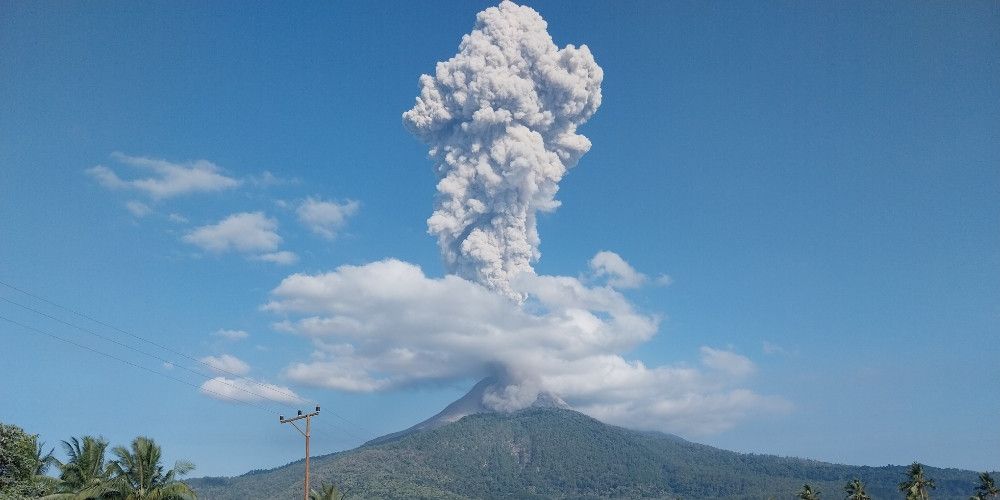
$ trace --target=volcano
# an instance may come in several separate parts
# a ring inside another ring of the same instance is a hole
[[[404,430],[382,436],[366,442],[364,446],[374,445],[391,441],[419,432],[435,429],[456,422],[466,416],[499,411],[489,408],[484,402],[484,397],[489,390],[502,388],[503,385],[497,377],[487,377],[478,382],[470,391],[460,398],[447,406],[440,412],[429,418]],[[570,409],[569,405],[556,395],[548,392],[543,392],[538,395],[536,399],[529,407],[534,408],[549,408]]]
[[[512,412],[492,411],[483,402],[483,395],[499,381],[489,378],[478,383],[470,392],[434,416],[407,429],[372,440],[355,449],[313,458],[311,468],[313,485],[332,482],[347,490],[350,498],[574,498],[748,499],[791,498],[806,483],[825,492],[838,492],[853,478],[861,479],[874,499],[898,498],[897,484],[905,478],[905,466],[889,465],[878,467],[842,465],[798,458],[738,453],[695,443],[670,434],[637,431],[608,425],[569,408],[555,396],[543,393],[532,407]],[[187,480],[202,500],[289,499],[301,498],[302,460],[275,469],[254,471],[233,478],[209,477]],[[976,472],[929,467],[924,470],[938,485],[933,498],[941,500],[966,500],[977,482]]]

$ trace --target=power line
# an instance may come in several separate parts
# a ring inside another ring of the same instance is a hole
[[[20,327],[62,342],[122,363],[127,365],[165,378],[199,390],[229,401],[242,404],[274,414],[283,414],[281,410],[271,406],[261,404],[255,401],[237,398],[187,381],[133,362],[95,348],[63,337],[0,315],[0,319]],[[363,439],[362,437],[346,428],[339,429],[329,428],[334,431],[345,431],[357,439]],[[268,399],[249,391],[244,391],[262,398]],[[238,387],[225,384],[238,389]],[[171,361],[163,361],[169,363]],[[14,303],[5,299],[8,302]]]
[[[106,341],[143,355],[148,356],[157,360],[207,379],[215,379],[210,374],[206,374],[200,371],[178,364],[173,361],[139,349],[109,337],[100,334],[94,331],[66,321],[30,307],[0,296],[0,300],[22,308],[40,315],[65,325],[72,327]],[[257,393],[236,385],[227,382],[223,380],[219,380],[218,382],[256,397],[277,403],[286,404],[285,402],[280,400]],[[280,390],[275,391],[306,402],[312,403],[312,402]],[[253,380],[240,376],[245,380],[251,381]],[[211,368],[216,369],[205,363],[202,363]],[[225,371],[220,368],[219,371]]]
[[[215,367],[201,360],[124,330],[82,313],[76,311],[2,281],[0,284],[28,296],[69,312],[126,335],[169,352],[200,364],[210,369],[244,379],[243,375],[232,372],[221,367]],[[153,354],[142,351],[79,326],[67,322],[37,310],[2,297],[0,299],[64,324],[81,330],[118,345],[165,362],[171,362]],[[313,406],[316,402],[282,390],[277,390],[262,383],[249,379],[252,383]],[[203,373],[194,371],[198,376],[207,376]],[[272,399],[263,396],[254,394],[265,399]],[[192,372],[189,368],[181,367]],[[285,403],[276,400],[271,401]]]
[[[138,340],[205,366],[210,369],[222,372],[252,383],[266,389],[313,406],[316,402],[274,387],[236,373],[211,365],[184,353],[145,338],[103,321],[1,280],[1,285],[27,296]],[[196,370],[184,366],[100,334],[92,330],[61,319],[4,297],[0,297],[4,301],[63,324],[80,330],[112,343],[133,351],[173,365],[207,379],[212,377]],[[281,404],[288,404],[287,402],[253,392],[245,388],[222,381],[220,383],[262,399]],[[358,425],[335,412],[328,412],[349,425],[361,430],[365,430],[363,426]],[[144,370],[159,374],[171,379],[180,380],[144,367],[139,367]],[[346,428],[340,428],[358,439],[365,439]],[[117,359],[102,352],[80,345],[86,349]],[[202,388],[184,381],[184,383],[200,389]],[[240,400],[222,395],[228,399],[236,401]],[[45,333],[47,335],[57,339],[54,335]],[[215,394],[221,394],[214,391],[206,390]],[[130,362],[126,362],[133,366],[138,366]]]
[[[91,352],[123,363],[138,369],[143,370],[221,397],[239,403],[250,405],[269,412],[273,412],[275,410],[252,401],[241,400],[200,386],[187,381],[140,365],[94,348],[31,326],[17,321],[4,316],[0,314],[0,319],[20,327]]]

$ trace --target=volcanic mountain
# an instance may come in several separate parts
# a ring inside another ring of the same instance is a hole
[[[740,453],[718,449],[659,432],[641,432],[608,425],[570,409],[559,398],[544,394],[532,407],[509,413],[492,411],[483,404],[482,396],[496,381],[488,378],[436,415],[408,429],[369,441],[356,449],[313,458],[311,464],[313,483],[333,482],[349,492],[349,498],[574,498],[751,499],[792,498],[805,482],[835,498],[850,479],[861,479],[874,499],[899,498],[898,483],[905,479],[905,467],[890,465],[878,467],[841,465],[804,459]],[[232,478],[200,478],[187,481],[203,500],[288,499],[301,498],[302,460],[269,470],[255,471]],[[926,472],[936,481],[935,499],[967,500],[978,479],[973,471],[927,467]]]
[[[459,399],[451,403],[440,412],[429,418],[404,430],[382,436],[366,442],[364,446],[374,445],[391,441],[415,433],[435,429],[456,422],[466,416],[497,411],[486,406],[483,401],[486,393],[490,388],[499,385],[499,380],[494,377],[487,377],[477,383],[469,392]],[[550,393],[543,392],[536,399],[530,408],[552,408],[571,409],[560,397]]]

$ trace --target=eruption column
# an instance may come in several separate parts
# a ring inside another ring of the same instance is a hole
[[[560,179],[592,146],[587,138],[575,132],[578,126],[587,121],[600,105],[603,74],[586,45],[557,48],[548,33],[546,23],[535,10],[507,1],[479,13],[473,31],[463,37],[458,54],[436,66],[435,76],[421,75],[421,91],[414,107],[403,114],[403,121],[408,130],[429,146],[439,180],[434,212],[428,220],[429,232],[436,235],[445,262],[451,272],[482,284],[520,302],[525,298],[512,289],[510,280],[521,272],[533,272],[532,264],[540,257],[536,218],[537,211],[553,211],[559,204],[555,197]]]

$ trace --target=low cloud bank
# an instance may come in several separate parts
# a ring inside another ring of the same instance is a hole
[[[733,351],[703,347],[698,366],[648,366],[641,361],[627,359],[624,354],[654,336],[661,318],[638,311],[622,293],[609,286],[588,286],[578,278],[524,273],[511,278],[511,289],[527,299],[520,304],[481,285],[453,275],[437,278],[427,277],[417,265],[391,259],[358,266],[341,266],[332,272],[314,275],[294,274],[282,280],[263,309],[286,316],[275,328],[310,338],[315,347],[312,359],[287,366],[285,377],[297,383],[346,391],[369,392],[494,375],[502,380],[501,388],[487,394],[484,403],[497,410],[515,410],[530,405],[541,392],[555,393],[575,408],[607,422],[633,427],[694,434],[719,433],[749,415],[787,411],[791,405],[780,398],[763,396],[741,386],[756,371],[753,361]]]

